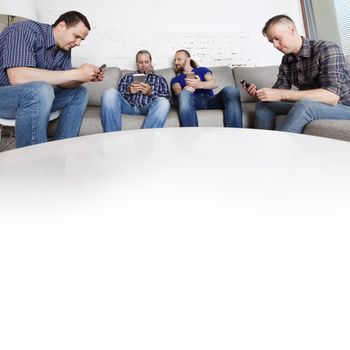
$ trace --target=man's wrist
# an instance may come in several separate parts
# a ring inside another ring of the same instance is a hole
[[[289,90],[281,89],[280,90],[280,99],[281,101],[286,100],[290,99],[288,98],[288,94]]]
[[[75,68],[77,69],[73,69],[71,70],[72,80],[77,81],[82,81],[81,73],[79,69],[80,68]]]

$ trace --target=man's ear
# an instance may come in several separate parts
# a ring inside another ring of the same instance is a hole
[[[290,33],[294,36],[296,33],[296,29],[294,25],[290,25],[289,28]]]
[[[58,31],[60,31],[66,29],[66,25],[65,21],[62,21],[58,23],[56,27]]]

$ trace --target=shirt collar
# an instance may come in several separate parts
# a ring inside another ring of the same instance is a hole
[[[46,40],[46,48],[48,49],[56,45],[53,33],[53,28],[50,24],[47,29]]]
[[[311,57],[311,50],[310,39],[302,37],[303,42],[298,56],[294,56],[293,54],[288,54],[288,62],[292,62],[297,60],[299,56],[300,57]]]
[[[304,57],[311,57],[311,50],[310,39],[302,37],[303,43],[300,51],[299,56]]]

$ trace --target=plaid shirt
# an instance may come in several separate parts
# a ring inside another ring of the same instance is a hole
[[[6,69],[13,67],[30,67],[57,71],[58,70],[68,70],[72,68],[71,63],[71,52],[57,49],[54,38],[51,25],[39,23],[34,21],[29,20],[13,24],[5,29],[0,35],[0,86],[5,86],[10,85],[7,74]]]
[[[305,90],[321,88],[325,89],[334,93],[340,97],[339,103],[346,105],[350,105],[350,77],[345,58],[340,48],[335,44],[331,42],[310,40],[303,37],[303,44],[300,53],[297,57],[292,54],[287,54],[282,58],[282,62],[279,68],[278,79],[272,88],[281,88],[290,89],[293,84],[300,90]]]
[[[135,105],[138,109],[142,109],[149,104],[154,100],[159,97],[166,97],[170,102],[171,98],[168,85],[164,77],[154,73],[149,73],[146,77],[145,82],[151,86],[152,92],[150,96],[144,95],[140,91],[135,94],[131,94],[129,91],[129,86],[133,81],[133,73],[127,74],[123,77],[121,79],[117,87],[117,89],[133,108]]]

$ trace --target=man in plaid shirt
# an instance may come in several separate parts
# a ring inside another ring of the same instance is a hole
[[[256,127],[262,129],[275,129],[275,118],[278,113],[286,115],[283,121],[275,130],[302,133],[305,126],[313,120],[322,119],[350,119],[350,77],[345,58],[340,48],[335,44],[331,42],[310,40],[299,35],[292,19],[285,15],[278,15],[267,21],[262,31],[275,48],[285,54],[279,68],[278,79],[272,88],[258,88],[253,84],[245,87],[248,93],[257,97],[259,101],[256,106]],[[291,90],[292,86],[296,86],[299,90]]]
[[[118,84],[116,89],[112,88],[105,91],[102,96],[101,101],[101,120],[104,132],[121,131],[121,113],[133,115],[146,115],[142,128],[159,128],[163,127],[169,112],[171,98],[169,88],[165,78],[157,74],[153,73],[152,60],[151,54],[146,50],[141,50],[136,55],[136,62],[138,73],[146,74],[144,82],[134,82],[133,73],[124,75]]]

